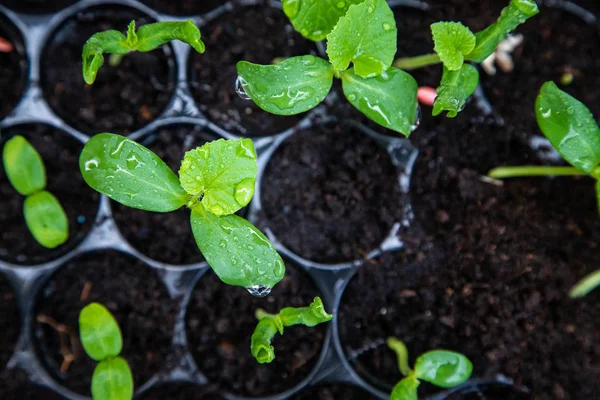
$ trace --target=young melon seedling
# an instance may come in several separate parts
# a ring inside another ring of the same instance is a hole
[[[79,316],[80,338],[83,347],[88,356],[98,362],[93,374],[91,384],[91,391],[93,400],[131,400],[133,396],[134,386],[132,373],[126,360],[119,356],[122,350],[123,342],[121,331],[117,322],[108,309],[98,303],[92,303],[83,308]]]
[[[54,248],[63,244],[67,241],[69,232],[68,220],[64,210],[59,201],[49,192],[45,190],[46,184],[46,173],[44,164],[40,155],[32,145],[22,136],[15,136],[7,141],[3,149],[3,163],[6,174],[11,184],[25,199],[23,206],[23,212],[27,226],[37,242],[47,248]]]
[[[322,300],[317,296],[308,307],[297,308],[291,307],[284,308],[277,314],[270,314],[261,309],[256,310],[256,317],[259,321],[257,326],[251,338],[251,353],[260,364],[269,363],[275,359],[274,347],[270,344],[277,333],[283,335],[284,327],[296,325],[304,325],[309,327],[313,327],[321,323],[328,322],[334,317],[326,312]]]
[[[600,128],[589,109],[581,102],[558,88],[554,82],[546,82],[542,87],[536,101],[535,109],[538,125],[551,144],[571,167],[561,166],[523,166],[495,168],[488,173],[490,177],[498,179],[538,176],[564,176],[587,175],[595,180],[596,195],[600,212]],[[600,284],[600,271],[587,276],[570,291],[570,297],[579,297],[584,296]]]
[[[87,84],[94,84],[98,71],[104,63],[104,52],[119,57],[133,51],[146,52],[152,51],[160,46],[173,40],[179,40],[188,44],[200,53],[204,53],[205,46],[201,39],[201,33],[191,20],[185,21],[160,22],[144,25],[136,31],[135,20],[130,23],[127,30],[127,36],[116,30],[110,30],[96,33],[87,40],[83,48],[82,57],[82,66],[84,79]]]
[[[397,353],[398,363],[401,374],[405,376],[394,388],[389,400],[418,400],[417,390],[420,384],[420,380],[428,382],[441,388],[451,388],[460,385],[466,381],[471,377],[473,366],[471,362],[466,356],[452,351],[442,350],[435,350],[424,353],[417,358],[414,369],[409,368],[409,362],[408,351],[405,344],[401,341],[395,338],[388,338],[387,343],[388,347]]]
[[[253,143],[250,139],[226,140],[222,139],[211,142],[185,153],[178,176],[153,152],[141,145],[120,135],[102,133],[91,138],[86,144],[80,156],[80,170],[87,184],[97,191],[126,206],[153,212],[172,212],[186,205],[191,211],[191,227],[198,246],[208,263],[223,282],[232,285],[246,287],[252,295],[265,296],[285,275],[285,264],[267,237],[248,221],[234,214],[249,203],[254,194],[257,171],[256,154]]]

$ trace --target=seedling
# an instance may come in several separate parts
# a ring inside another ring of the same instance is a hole
[[[91,138],[85,145],[80,157],[80,170],[86,182],[95,190],[126,206],[153,212],[172,212],[186,205],[191,211],[191,227],[198,246],[208,263],[223,282],[232,285],[246,287],[252,295],[265,296],[285,275],[285,264],[267,237],[249,222],[233,213],[249,204],[254,194],[257,171],[256,153],[251,139],[226,140],[222,139],[211,142],[186,153],[179,171],[179,177],[153,152],[141,145],[120,135],[102,133]]]
[[[204,53],[205,46],[201,39],[201,33],[191,20],[185,21],[160,22],[144,25],[136,31],[135,20],[130,23],[127,30],[127,36],[116,30],[110,30],[96,33],[87,40],[83,48],[82,59],[83,74],[85,82],[90,85],[94,83],[98,71],[104,63],[103,53],[108,53],[120,57],[133,51],[146,52],[152,51],[160,46],[173,40],[179,40],[188,44],[200,53]],[[111,63],[115,64],[115,58]]]
[[[121,331],[117,322],[108,309],[98,303],[92,303],[83,308],[79,316],[80,338],[83,347],[88,356],[98,362],[93,374],[91,384],[91,391],[93,400],[131,400],[133,396],[134,385],[131,370],[126,360],[119,356],[122,350],[123,342]]]
[[[600,129],[589,109],[582,103],[557,87],[554,82],[546,82],[542,87],[535,106],[536,117],[539,127],[552,145],[572,167],[558,166],[524,166],[495,168],[488,173],[490,177],[498,179],[539,176],[565,176],[586,175],[596,180],[596,193],[600,212]],[[584,296],[600,284],[600,272],[591,274],[575,286],[570,293],[571,298]]]
[[[399,368],[401,373],[405,376],[394,388],[389,400],[418,400],[417,392],[420,380],[428,382],[441,388],[451,388],[460,385],[466,381],[471,377],[473,366],[471,362],[466,356],[452,351],[442,350],[435,350],[424,353],[417,358],[414,369],[409,368],[409,362],[408,351],[405,344],[401,341],[392,337],[387,340],[387,346],[397,354]]]
[[[322,300],[317,296],[308,307],[297,308],[291,307],[284,308],[277,314],[270,314],[261,309],[256,310],[256,317],[259,321],[257,326],[251,338],[251,353],[260,364],[269,363],[275,359],[274,347],[270,344],[277,333],[283,335],[284,327],[296,325],[304,325],[309,327],[313,327],[321,323],[328,322],[334,317],[326,312]]]
[[[67,241],[69,231],[68,220],[64,210],[59,201],[49,192],[45,190],[47,181],[45,168],[41,156],[31,144],[22,136],[17,135],[7,141],[3,149],[3,163],[6,174],[11,184],[25,199],[23,206],[23,212],[26,224],[36,241],[46,248],[54,248],[63,244]]]

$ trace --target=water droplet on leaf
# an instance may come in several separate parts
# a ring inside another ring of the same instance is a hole
[[[242,76],[238,76],[235,82],[235,90],[239,97],[245,100],[251,100],[251,98],[246,92],[244,88],[247,84],[245,80]]]
[[[265,297],[270,294],[272,288],[266,286],[260,285],[254,285],[246,289],[253,296],[258,297],[260,298]]]
[[[246,206],[252,198],[254,193],[255,179],[251,178],[247,178],[238,183],[235,187],[234,196],[235,201],[242,207]]]

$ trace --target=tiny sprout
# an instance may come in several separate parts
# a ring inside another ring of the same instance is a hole
[[[110,30],[96,33],[87,40],[83,48],[82,57],[82,66],[84,79],[87,84],[93,84],[96,78],[97,73],[104,63],[103,52],[118,56],[110,62],[116,63],[119,57],[133,51],[146,52],[152,51],[160,46],[173,40],[179,40],[188,44],[200,53],[204,53],[205,46],[201,39],[201,33],[191,20],[182,21],[158,22],[141,26],[136,32],[135,20],[130,23],[127,30],[127,37],[117,30]]]
[[[282,335],[285,327],[302,324],[309,327],[313,327],[321,323],[328,322],[334,317],[326,312],[322,300],[317,296],[308,307],[297,308],[291,307],[284,308],[277,314],[269,314],[260,308],[256,312],[256,317],[259,321],[251,339],[251,353],[260,364],[269,363],[275,359],[274,347],[270,344],[277,333]]]
[[[67,242],[69,229],[67,217],[59,201],[49,192],[45,190],[46,184],[46,173],[42,158],[33,146],[22,136],[17,135],[6,142],[3,151],[3,164],[8,178],[11,184],[25,199],[23,207],[23,212],[27,226],[37,242],[47,248],[54,248]]]
[[[397,354],[398,363],[401,374],[405,376],[394,388],[389,400],[417,400],[417,390],[421,380],[431,383],[442,388],[451,388],[460,385],[466,381],[471,377],[473,366],[469,359],[464,355],[452,351],[442,350],[435,350],[424,353],[417,358],[414,369],[410,369],[409,362],[408,351],[405,344],[401,341],[392,337],[387,340],[387,346]]]
[[[89,357],[99,362],[94,371],[91,384],[91,391],[93,400],[131,400],[133,396],[133,377],[129,365],[120,355],[123,345],[123,341],[121,331],[117,322],[108,309],[99,303],[92,303],[83,308],[79,316],[80,338],[83,348]]]

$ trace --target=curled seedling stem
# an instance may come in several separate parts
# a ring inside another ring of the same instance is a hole
[[[59,334],[60,351],[63,361],[59,370],[63,373],[67,372],[72,362],[78,359],[80,355],[80,343],[77,334],[74,330],[63,324],[57,322],[51,317],[44,315],[37,315],[37,322],[50,326]]]

